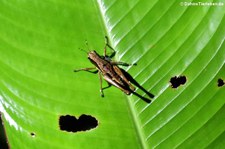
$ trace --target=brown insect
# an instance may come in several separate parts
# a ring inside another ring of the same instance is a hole
[[[112,85],[118,88],[126,94],[129,95],[132,93],[149,103],[151,100],[142,96],[135,92],[135,88],[131,83],[131,82],[143,90],[149,97],[153,98],[155,96],[153,95],[147,91],[136,82],[126,71],[119,67],[117,66],[120,65],[124,66],[137,65],[135,64],[128,64],[128,63],[112,61],[111,58],[115,56],[115,50],[109,45],[107,36],[106,38],[105,36],[106,42],[104,49],[104,56],[100,56],[95,50],[88,52],[88,58],[95,66],[96,67],[83,68],[74,70],[74,72],[83,71],[87,71],[93,73],[97,73],[99,74],[100,82],[100,88],[101,96],[104,97],[104,95],[103,90],[111,86]],[[106,50],[107,47],[111,49],[113,51],[111,55],[107,57]],[[108,82],[108,86],[104,88],[102,86],[102,78]],[[91,71],[94,70],[96,71]]]

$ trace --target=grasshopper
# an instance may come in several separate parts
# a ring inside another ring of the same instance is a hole
[[[93,73],[98,73],[100,81],[100,92],[102,97],[104,97],[104,95],[103,90],[110,87],[112,85],[118,88],[126,94],[129,95],[132,93],[136,95],[145,101],[149,103],[151,100],[144,97],[143,97],[135,92],[135,87],[131,84],[131,80],[133,80],[139,88],[143,89],[149,96],[149,97],[153,98],[153,95],[149,93],[136,82],[126,71],[119,67],[117,66],[120,65],[124,66],[137,65],[135,64],[128,64],[128,63],[112,61],[111,59],[115,56],[116,51],[109,45],[109,42],[107,36],[105,38],[104,56],[100,56],[97,52],[93,50],[88,52],[88,59],[93,63],[95,67],[83,68],[74,70],[74,72],[85,71],[87,71]],[[108,86],[103,88],[102,85],[102,78],[108,82]],[[109,57],[106,53],[107,47],[111,49],[112,53]],[[87,47],[88,47],[87,41],[86,43]],[[91,71],[94,70],[96,71]]]

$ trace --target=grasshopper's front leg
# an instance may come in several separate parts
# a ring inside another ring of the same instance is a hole
[[[105,42],[104,53],[104,57],[107,57],[106,50],[107,46],[108,47],[114,52],[108,57],[110,58],[114,57],[116,53],[116,51],[109,45],[109,41],[107,36],[105,36]]]
[[[96,74],[98,71],[99,70],[92,71],[90,70],[97,69],[95,67],[92,67],[88,68],[83,68],[74,70],[74,72],[85,71]]]

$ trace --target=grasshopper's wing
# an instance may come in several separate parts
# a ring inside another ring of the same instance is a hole
[[[130,89],[133,91],[135,91],[135,87],[129,82],[131,81],[128,81],[128,80],[118,66],[114,65],[113,64],[113,68],[116,73],[120,75],[121,79],[125,81],[124,82],[128,84]]]
[[[131,92],[128,88],[128,90],[124,87],[123,87],[114,81],[113,81],[111,77],[107,75],[104,75],[103,78],[108,82],[121,90],[128,95],[132,94],[131,93]]]

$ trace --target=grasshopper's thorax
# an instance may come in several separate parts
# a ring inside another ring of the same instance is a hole
[[[95,63],[95,65],[100,65],[98,64],[102,63],[102,59],[100,55],[95,51],[93,50],[94,51],[90,51],[88,54],[88,59],[93,63]]]
[[[97,52],[93,50],[94,51],[90,51],[88,54],[88,58],[98,69],[102,69],[103,65],[105,65],[107,63]]]
[[[88,58],[97,68],[103,75],[106,74],[110,74],[113,78],[116,75],[113,69],[112,65],[111,65],[109,60],[105,59],[106,58],[101,56],[95,51],[90,51],[88,54]]]

